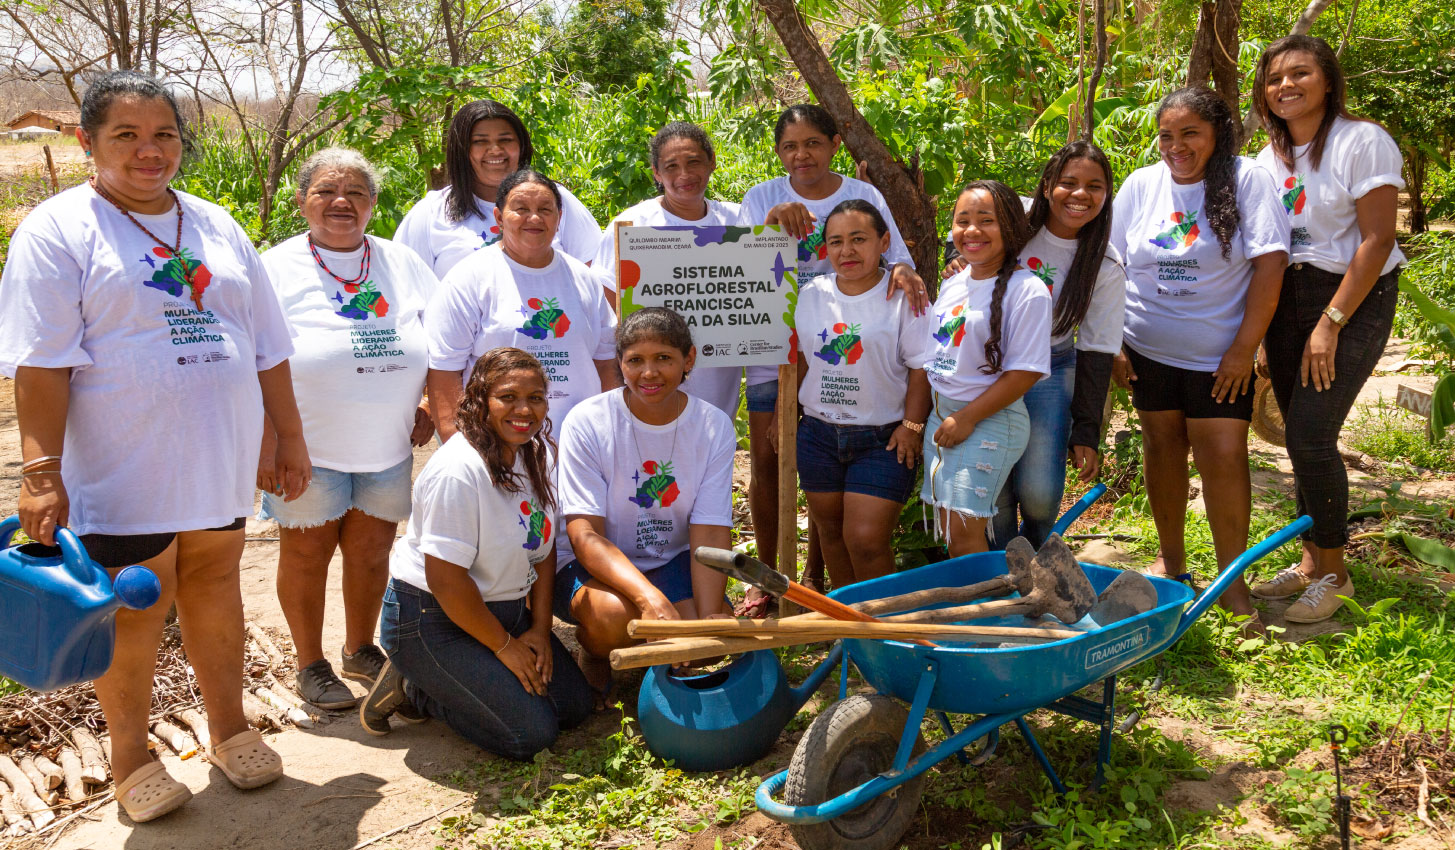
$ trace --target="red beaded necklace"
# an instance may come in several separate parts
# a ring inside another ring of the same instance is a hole
[[[338,282],[347,286],[360,283],[368,279],[371,262],[371,247],[368,238],[364,237],[363,255],[359,274],[351,279],[346,279],[331,270],[325,263],[314,242],[310,232],[307,237],[311,254],[319,267]]]
[[[167,186],[166,191],[175,205],[177,223],[175,244],[168,244],[140,222],[118,201],[101,186],[94,174],[89,179],[89,185],[98,195],[109,202],[118,210],[134,225],[160,246],[177,258],[183,276],[189,289],[194,286],[193,271],[181,257],[182,232],[184,216],[183,207],[175,191]],[[199,296],[198,310],[201,309]]]

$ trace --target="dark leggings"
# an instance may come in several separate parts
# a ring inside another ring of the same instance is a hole
[[[1398,268],[1380,277],[1338,335],[1334,364],[1335,379],[1331,387],[1320,392],[1312,384],[1302,386],[1299,373],[1305,345],[1343,277],[1302,262],[1286,268],[1278,307],[1265,338],[1270,379],[1285,425],[1285,441],[1294,472],[1298,515],[1308,514],[1313,520],[1313,530],[1303,538],[1322,548],[1340,548],[1347,544],[1348,484],[1346,469],[1336,447],[1339,433],[1357,395],[1383,353],[1392,325],[1396,307]]]

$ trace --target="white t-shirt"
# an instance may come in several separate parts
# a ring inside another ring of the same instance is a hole
[[[1078,327],[1068,333],[1051,339],[1052,350],[1060,349],[1075,335],[1075,349],[1115,354],[1121,350],[1125,305],[1126,275],[1113,250],[1109,247],[1099,269],[1088,310]],[[1021,265],[1032,273],[1046,285],[1056,306],[1064,294],[1064,283],[1071,267],[1079,244],[1076,239],[1061,239],[1043,227],[1028,241],[1020,256]],[[1053,305],[1052,323],[1054,327],[1055,309]]]
[[[615,316],[603,294],[599,276],[576,259],[556,250],[552,262],[543,269],[528,268],[508,258],[500,245],[476,253],[445,276],[425,312],[425,327],[429,341],[429,368],[448,371],[462,370],[466,384],[476,359],[496,347],[511,346],[525,350],[541,360],[548,377],[549,417],[557,433],[571,407],[601,391],[600,378],[593,361],[614,359]]]
[[[1273,175],[1292,230],[1289,263],[1310,263],[1323,270],[1338,274],[1346,272],[1362,240],[1357,221],[1356,201],[1380,185],[1403,189],[1402,158],[1398,145],[1384,129],[1372,122],[1351,120],[1337,116],[1329,130],[1319,169],[1312,169],[1308,156],[1310,144],[1294,147],[1294,171],[1287,170],[1269,145],[1264,148],[1256,161]],[[1406,260],[1397,246],[1392,249],[1380,272],[1384,275]]]
[[[748,190],[741,205],[739,223],[746,226],[762,225],[772,207],[793,201],[802,204],[816,217],[816,230],[798,244],[796,275],[800,285],[816,276],[833,272],[827,257],[825,231],[828,216],[839,203],[851,199],[863,199],[873,204],[884,218],[889,230],[890,247],[883,257],[888,265],[904,262],[912,265],[913,261],[903,240],[887,203],[877,188],[870,183],[842,175],[840,188],[828,198],[816,200],[804,198],[793,189],[788,176],[784,175],[758,184]],[[754,385],[776,380],[776,367],[748,367],[746,375],[747,384]]]
[[[708,211],[704,218],[696,220],[683,219],[665,210],[659,197],[640,202],[617,215],[606,227],[592,266],[600,275],[606,288],[616,291],[616,228],[617,222],[628,222],[633,226],[679,226],[698,227],[734,225],[738,223],[739,205],[707,199]],[[685,391],[708,401],[732,418],[736,416],[739,404],[739,392],[743,371],[741,367],[699,367],[693,370],[681,387]]]
[[[938,393],[961,403],[972,402],[1006,371],[1031,371],[1044,376],[1050,374],[1051,297],[1047,288],[1034,274],[1023,268],[1012,273],[1002,300],[1001,372],[986,375],[979,368],[987,363],[983,346],[990,333],[990,314],[995,278],[975,279],[968,267],[941,284],[939,296],[930,311],[931,350],[925,368],[931,386]]]
[[[1242,323],[1247,289],[1253,277],[1251,258],[1288,250],[1289,227],[1270,174],[1247,157],[1237,157],[1236,196],[1241,220],[1226,260],[1205,213],[1204,183],[1176,184],[1164,162],[1139,169],[1129,176],[1115,198],[1111,244],[1125,260],[1128,279],[1124,335],[1126,344],[1153,360],[1180,368],[1204,372],[1215,371]]]
[[[555,535],[555,518],[543,511],[521,463],[516,464],[523,490],[514,493],[494,483],[484,460],[462,433],[456,433],[432,455],[414,484],[412,509],[405,535],[396,541],[391,551],[389,569],[391,577],[428,592],[424,557],[428,555],[467,569],[484,601],[508,601],[525,597],[537,577],[536,566],[549,556]]]
[[[64,448],[64,478],[70,501],[69,526],[75,533],[137,534],[185,531],[223,526],[252,512],[263,416],[258,374],[285,361],[292,353],[287,326],[262,263],[243,230],[220,207],[178,191],[183,213],[182,257],[174,257],[84,183],[43,202],[21,223],[12,240],[0,284],[0,372],[12,378],[19,366],[72,369]],[[176,238],[176,209],[160,215],[132,215],[148,229],[166,239]]]
[[[423,312],[437,283],[433,273],[412,251],[386,240],[370,237],[370,267],[367,281],[343,285],[314,261],[306,233],[287,240],[264,253],[262,257],[291,330],[295,351],[289,364],[312,465],[344,472],[374,472],[387,469],[411,457],[410,437],[427,370],[427,342],[423,325]],[[331,271],[347,280],[361,273],[364,248],[348,252],[317,250]]]
[[[559,465],[561,515],[599,516],[605,520],[605,535],[643,573],[664,564],[689,547],[689,524],[732,527],[731,488],[736,437],[731,420],[719,410],[699,398],[688,396],[688,405],[674,422],[659,427],[639,421],[627,408],[623,390],[615,390],[584,401],[567,418],[561,432]],[[563,534],[558,545],[558,567],[564,567],[576,559],[568,538]]]
[[[396,230],[393,239],[413,249],[441,279],[458,263],[479,249],[499,243],[501,232],[495,214],[495,203],[476,198],[483,215],[472,212],[459,222],[448,220],[446,201],[451,189],[445,187],[429,192],[409,210]],[[591,213],[564,185],[557,183],[562,203],[561,218],[553,246],[585,263],[590,262],[597,251],[601,237],[600,229]]]
[[[904,401],[910,369],[922,369],[929,355],[930,334],[929,315],[915,316],[901,291],[886,301],[890,275],[886,270],[877,284],[863,294],[847,295],[838,288],[835,273],[819,276],[801,286],[794,315],[801,351],[805,354],[806,376],[799,389],[799,401],[806,414],[834,424],[881,425],[897,422],[904,418]]]

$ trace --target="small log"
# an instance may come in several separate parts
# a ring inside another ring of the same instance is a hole
[[[267,676],[267,686],[277,695],[294,707],[308,711],[310,707],[297,696],[294,691],[286,686],[274,675],[270,672]]]
[[[77,752],[69,747],[63,747],[58,754],[58,758],[63,774],[66,799],[73,803],[79,802],[87,796],[85,786],[83,764]]]
[[[60,788],[64,780],[64,774],[59,765],[42,755],[35,755],[34,760],[35,766],[46,776],[48,785],[50,789]]]
[[[243,695],[243,707],[245,716],[249,724],[262,731],[282,728],[282,721],[280,716],[273,712],[252,693],[244,690]]]
[[[0,779],[0,815],[10,834],[18,835],[31,831],[30,824],[15,797],[11,792],[8,784]]]
[[[55,815],[37,793],[31,780],[8,755],[0,755],[0,776],[10,785],[15,801],[23,812],[29,815],[36,830],[43,828],[55,820]]]
[[[157,720],[152,727],[154,732],[164,743],[184,760],[197,755],[199,748],[196,742],[184,731],[166,720]]]
[[[302,728],[313,728],[314,724],[312,718],[300,708],[291,705],[283,698],[265,686],[258,686],[254,691],[263,702],[280,712],[289,721]]]
[[[275,668],[280,665],[286,657],[264,630],[254,622],[248,621],[246,625],[246,632],[258,645],[267,658],[269,669]]]
[[[86,729],[79,726],[71,731],[72,740],[79,752],[82,768],[82,780],[92,784],[105,784],[108,780],[109,774],[106,757],[98,740]]]
[[[201,746],[208,746],[211,742],[210,731],[205,717],[201,711],[195,708],[189,708],[174,713],[173,716],[188,727]]]
[[[43,773],[37,766],[33,756],[25,755],[19,758],[18,763],[20,770],[30,781],[38,796],[49,805],[55,805],[59,798],[59,793],[54,790],[60,784],[57,776],[55,785],[51,785],[52,778]]]

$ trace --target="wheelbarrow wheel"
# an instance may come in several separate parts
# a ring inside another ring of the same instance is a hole
[[[813,722],[796,748],[788,770],[784,798],[789,805],[804,806],[823,803],[891,769],[909,713],[893,699],[882,695],[855,695],[832,705]],[[791,830],[802,850],[885,850],[898,844],[918,809],[924,782],[923,774],[829,822],[791,826]],[[917,739],[913,754],[921,754],[925,748],[922,736]]]

